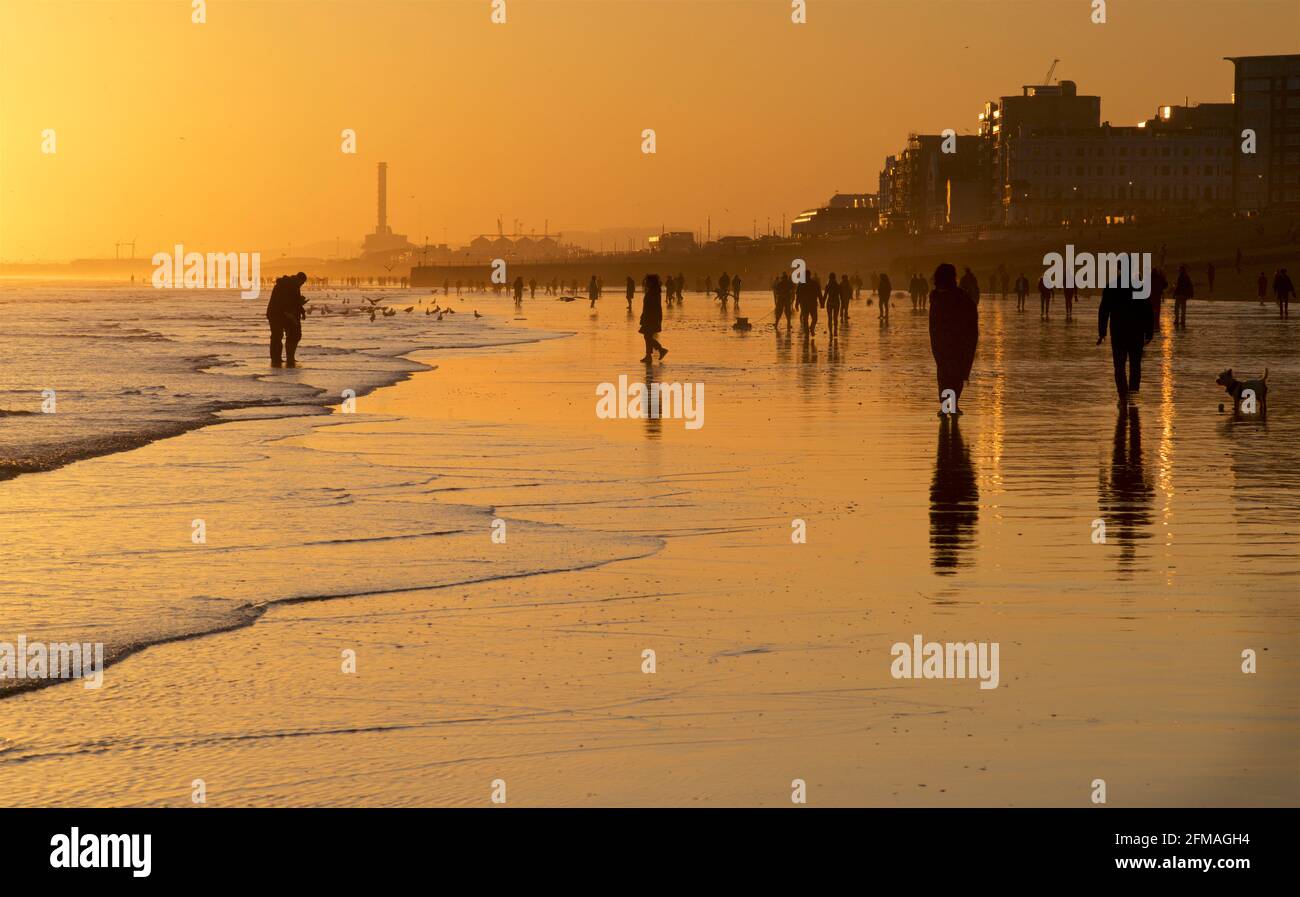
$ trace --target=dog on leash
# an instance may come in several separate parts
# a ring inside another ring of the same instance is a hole
[[[1217,377],[1216,383],[1224,387],[1233,400],[1233,409],[1234,417],[1266,417],[1267,401],[1267,380],[1268,372],[1267,367],[1260,379],[1242,381],[1235,378],[1232,369],[1227,369]],[[1254,401],[1254,411],[1243,407],[1243,397],[1249,391]]]

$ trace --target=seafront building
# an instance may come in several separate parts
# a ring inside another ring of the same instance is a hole
[[[978,135],[957,137],[945,153],[943,136],[912,134],[899,154],[887,156],[879,175],[880,227],[917,233],[979,227],[1107,224],[1211,214],[1251,213],[1300,207],[1300,55],[1229,58],[1235,65],[1234,102],[1160,106],[1152,118],[1132,126],[1113,125],[1101,119],[1101,97],[1079,93],[1075,81],[1023,86],[1021,93],[988,101],[978,116]],[[1243,132],[1247,127],[1255,131],[1255,153],[1243,152]]]

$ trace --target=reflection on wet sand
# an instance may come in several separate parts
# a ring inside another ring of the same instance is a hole
[[[1107,542],[1113,537],[1119,546],[1119,570],[1126,575],[1132,572],[1136,558],[1136,541],[1150,538],[1151,512],[1154,489],[1146,480],[1142,458],[1140,414],[1136,407],[1130,406],[1118,413],[1114,431],[1111,462],[1108,473],[1104,468],[1099,475],[1099,508],[1106,525]]]
[[[933,566],[938,574],[952,574],[963,564],[962,554],[973,546],[979,511],[979,491],[969,452],[962,439],[957,418],[948,414],[940,421],[930,498],[930,540]]]

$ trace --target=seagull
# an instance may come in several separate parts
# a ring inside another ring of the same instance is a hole
[[[414,308],[414,306],[410,306],[404,309],[404,312],[408,314],[412,312]]]
[[[483,316],[476,310],[474,310],[474,316],[477,320],[477,318],[481,318]]]

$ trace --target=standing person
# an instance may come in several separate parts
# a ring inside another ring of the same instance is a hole
[[[1038,288],[1040,295],[1040,319],[1045,320],[1049,318],[1050,314],[1050,306],[1053,295],[1053,289],[1046,284],[1045,275],[1038,281]]]
[[[828,335],[832,340],[838,335],[839,307],[842,300],[841,293],[841,284],[837,281],[836,276],[833,271],[829,277],[823,299],[823,305],[827,312]],[[844,287],[848,287],[847,276],[844,281]]]
[[[892,284],[887,273],[882,272],[879,277],[877,288],[878,299],[880,307],[879,312],[879,316],[880,320],[888,322],[889,318],[889,313],[890,297],[892,293]]]
[[[978,340],[978,309],[970,295],[958,286],[955,266],[945,263],[937,267],[934,274],[935,289],[929,294],[929,330],[931,349],[936,365],[937,384],[941,406],[940,415],[944,414],[945,393],[951,389],[952,413],[961,414],[958,403],[972,367]]]
[[[863,279],[859,273],[856,270],[853,276],[854,300],[861,300],[861,292],[863,284]]]
[[[1186,327],[1186,308],[1187,302],[1194,294],[1194,289],[1185,264],[1180,266],[1174,293],[1175,327]]]
[[[716,297],[720,302],[724,311],[726,308],[730,292],[730,276],[724,271],[718,283]]]
[[[1072,321],[1073,317],[1073,306],[1077,291],[1075,287],[1069,286],[1063,287],[1063,296],[1065,304],[1066,316],[1066,321]]]
[[[801,329],[807,336],[814,333],[817,322],[820,291],[815,282],[809,274],[805,273],[804,281],[796,285],[795,294],[796,300],[799,306],[801,325]]]
[[[1144,347],[1154,336],[1154,317],[1150,301],[1136,298],[1131,287],[1108,286],[1103,291],[1098,314],[1098,346],[1105,339],[1108,325],[1110,331],[1114,377],[1120,406],[1126,405],[1131,394],[1139,391],[1141,378],[1141,364]]]
[[[680,272],[676,280],[676,288],[677,302],[680,307],[683,303],[684,297],[684,291],[686,280],[684,273]]]
[[[666,355],[668,350],[660,344],[657,338],[662,326],[661,282],[658,274],[648,274],[644,283],[643,305],[639,323],[639,331],[643,336],[646,348],[645,355],[640,361],[647,364],[652,363],[652,353],[657,351],[660,361]]]
[[[738,311],[741,297],[741,279],[738,273],[732,280],[732,292],[735,302],[735,307]]]
[[[1268,287],[1268,280],[1265,273],[1261,271],[1257,279],[1257,293],[1260,306],[1265,303]]]
[[[1216,274],[1216,267],[1212,261],[1207,264],[1207,277],[1209,294],[1213,296]]]
[[[301,338],[301,321],[305,316],[305,299],[301,294],[301,288],[307,279],[306,273],[300,272],[292,276],[282,276],[275,281],[265,312],[270,330],[270,358],[272,367],[296,367],[295,353]],[[284,361],[280,360],[283,345]]]
[[[626,288],[625,286],[627,307],[629,313],[632,309],[632,304],[635,293],[635,282],[632,276],[628,275],[626,278]],[[671,284],[668,290],[668,301],[670,305],[672,300]]]
[[[792,317],[795,294],[795,286],[788,272],[783,272],[777,283],[777,318],[784,314],[787,324],[787,332],[792,328]]]
[[[1280,317],[1284,320],[1289,319],[1289,301],[1296,296],[1294,286],[1286,268],[1281,268],[1275,277],[1273,283],[1273,289],[1279,308]]]
[[[530,278],[529,285],[529,298],[534,300],[537,286],[537,281],[535,277]]]
[[[1015,290],[1017,298],[1017,311],[1024,311],[1029,290],[1029,283],[1023,272],[1017,277],[1015,284]]]
[[[517,308],[522,305],[522,300],[525,284],[521,275],[518,275],[513,284],[514,301]]]
[[[588,286],[588,294],[590,302],[590,307],[594,309],[596,301],[599,296],[599,286],[596,275],[592,274]]]
[[[966,267],[960,282],[960,288],[965,290],[975,304],[978,305],[980,300],[980,290],[977,278],[973,271],[968,267]]]

